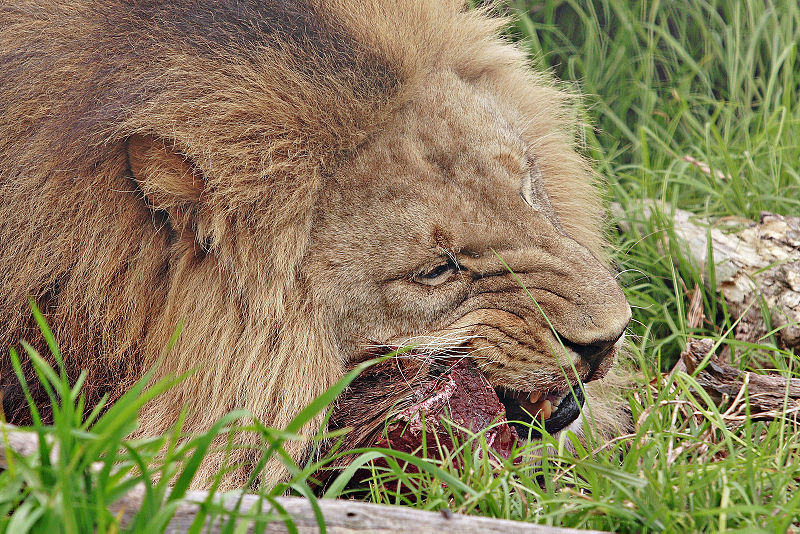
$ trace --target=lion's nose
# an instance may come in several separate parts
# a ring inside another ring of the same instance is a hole
[[[598,319],[591,319],[587,322],[594,328],[559,328],[559,325],[555,325],[555,330],[559,335],[565,347],[576,353],[582,360],[590,365],[593,374],[611,352],[614,346],[623,335],[632,317],[631,309],[618,286],[612,286],[620,297],[616,299],[609,299],[607,306],[615,312],[603,315],[595,314]]]
[[[585,360],[593,369],[600,365],[612,350],[617,341],[621,338],[623,333],[621,331],[618,336],[612,340],[602,340],[587,344],[579,344],[571,342],[562,338],[566,348],[570,349],[579,355],[581,359]]]
[[[615,317],[616,321],[605,321],[601,323],[605,325],[605,331],[601,335],[602,329],[598,329],[592,338],[584,338],[578,342],[567,337],[565,333],[559,332],[562,341],[565,347],[578,354],[581,359],[590,365],[590,378],[612,351],[614,346],[624,334],[626,328],[631,319],[631,312],[627,302],[623,301],[624,310],[628,312],[624,315],[619,314]]]

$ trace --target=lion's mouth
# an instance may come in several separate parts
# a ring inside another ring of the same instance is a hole
[[[476,369],[477,373],[483,375],[487,390],[496,393],[496,399],[505,407],[505,419],[516,431],[520,438],[541,438],[541,426],[549,434],[557,433],[578,419],[585,401],[584,392],[580,383],[569,386],[563,390],[535,391],[523,392],[491,384],[488,378],[480,369]],[[451,371],[453,357],[442,359],[434,355],[417,349],[402,355],[398,361],[403,361],[413,356],[412,360],[428,362],[429,366],[426,374],[414,373],[415,380],[426,375],[437,378]],[[408,342],[376,345],[351,363],[358,363],[376,355],[382,355],[399,350],[399,347],[407,346]],[[586,377],[582,377],[581,382],[585,383],[601,377],[604,373],[599,372],[600,365],[593,365]],[[408,377],[403,375],[403,383],[409,387]],[[482,401],[486,401],[488,397],[478,396]],[[466,350],[462,357],[469,357]],[[384,380],[383,387],[387,386]]]
[[[582,389],[576,386],[564,392],[527,392],[509,391],[497,387],[496,392],[500,400],[505,407],[507,420],[515,427],[520,437],[527,437],[536,438],[541,436],[540,426],[533,423],[544,421],[544,429],[551,434],[562,430],[578,418],[585,399]]]

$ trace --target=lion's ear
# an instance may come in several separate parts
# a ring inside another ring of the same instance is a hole
[[[203,191],[205,182],[201,171],[169,141],[148,135],[133,135],[128,140],[128,158],[132,176],[149,205],[152,209],[167,212],[174,227],[184,228]]]

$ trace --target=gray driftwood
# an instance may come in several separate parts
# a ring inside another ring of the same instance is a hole
[[[469,516],[446,512],[430,512],[401,507],[342,500],[318,500],[318,504],[322,512],[327,531],[333,534],[400,533],[408,532],[438,534],[458,532],[468,534],[486,533],[506,534],[510,532],[517,534],[583,534],[600,532],[542,526],[515,521]],[[7,454],[8,448],[21,455],[29,455],[38,450],[38,436],[34,433],[21,431],[12,426],[0,423],[0,469],[7,467]],[[275,500],[287,512],[298,531],[303,534],[320,532],[312,503],[306,499],[295,497],[280,497]],[[195,519],[202,503],[208,499],[208,493],[203,491],[190,491],[177,509],[167,529],[168,533],[186,533]],[[110,507],[113,513],[120,514],[123,525],[128,524],[141,506],[144,491],[140,484]],[[249,515],[259,514],[263,516],[272,513],[270,506],[260,502],[258,495],[245,495],[241,496],[239,513]],[[240,497],[239,493],[229,493],[215,498],[215,502],[227,510],[234,510]],[[276,519],[267,526],[266,532],[275,533],[288,531],[282,519]],[[218,521],[208,525],[204,532],[219,532],[222,524]]]
[[[784,216],[763,212],[758,222],[729,216],[710,223],[683,210],[662,206],[661,212],[671,216],[671,225],[677,239],[684,243],[697,268],[702,272],[709,272],[708,236],[713,250],[713,269],[717,288],[722,292],[733,318],[741,317],[735,331],[736,339],[757,343],[769,330],[763,317],[767,317],[781,345],[790,350],[800,350],[800,253],[800,217]],[[618,217],[624,230],[632,227],[617,204],[611,208]],[[654,212],[653,201],[645,201],[645,217],[650,218]]]
[[[342,500],[318,500],[323,514],[327,531],[334,534],[381,533],[420,533],[441,534],[450,532],[466,533],[506,534],[510,532],[525,534],[582,534],[597,532],[541,526],[515,521],[468,516],[460,514],[424,511],[401,507]],[[313,508],[308,500],[297,497],[281,497],[276,500],[287,511],[299,533],[318,533],[319,529]],[[189,501],[202,502],[207,498],[206,492],[196,491],[187,495],[187,503],[180,506],[174,516],[167,532],[174,533],[186,532],[194,520],[199,506]],[[251,514],[259,510],[259,501],[256,495],[244,495],[240,510]],[[138,491],[126,497],[120,504],[127,510],[135,511],[142,496]],[[272,533],[287,532],[285,524],[279,519],[267,525],[266,532]],[[237,501],[238,495],[229,495],[221,504],[230,510]],[[269,506],[262,506],[260,510],[264,513],[270,513]],[[212,525],[211,531],[217,531],[220,525]],[[133,515],[123,513],[123,521]]]

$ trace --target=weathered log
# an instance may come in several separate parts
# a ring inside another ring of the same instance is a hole
[[[758,222],[734,217],[726,217],[710,223],[683,210],[662,206],[661,213],[672,214],[672,224],[675,236],[682,241],[699,271],[709,272],[708,237],[710,236],[713,253],[713,270],[717,288],[721,291],[730,312],[736,318],[741,317],[734,332],[736,339],[756,343],[773,330],[781,345],[790,350],[800,350],[800,217],[784,216],[763,212]],[[615,204],[611,209],[618,217],[624,231],[632,227],[625,219],[621,207]],[[648,220],[653,214],[654,202],[645,200],[642,211]],[[764,321],[765,316],[770,318],[769,325]]]
[[[800,411],[800,379],[746,372],[735,368],[716,355],[710,354],[714,347],[714,342],[710,339],[689,339],[686,350],[681,354],[681,361],[687,373],[694,373],[700,368],[695,377],[698,383],[709,395],[715,403],[722,404],[726,399],[738,403],[738,408],[744,409],[745,391],[749,400],[751,419],[768,419],[796,414]],[[706,365],[700,366],[708,358]]]
[[[329,499],[316,501],[323,515],[327,532],[334,534],[378,533],[397,534],[411,532],[437,534],[444,532],[503,534],[510,532],[522,534],[583,534],[596,532],[535,525],[516,521],[470,516],[447,512],[430,512],[403,507],[382,505],[353,501]],[[308,500],[297,497],[280,497],[275,500],[289,515],[298,532],[304,534],[316,533],[320,531],[313,507]],[[192,502],[203,502],[207,497],[206,492],[196,491],[188,493],[185,504],[178,507],[168,529],[167,533],[180,533],[187,532],[199,510],[199,506]],[[268,505],[262,505],[257,495],[244,495],[239,509],[242,513],[255,514],[267,514],[272,512]],[[286,524],[278,518],[267,525],[266,533],[287,533]],[[142,498],[141,494],[125,497],[124,510],[136,510]],[[233,509],[240,496],[228,494],[221,502],[226,509]],[[211,532],[218,532],[221,524],[211,526]],[[130,521],[130,517],[123,511],[123,522]]]
[[[445,531],[470,533],[569,534],[599,533],[599,531],[580,530],[543,526],[515,521],[463,515],[446,511],[431,512],[396,506],[390,506],[344,500],[317,500],[327,531],[334,534],[379,533],[400,533],[413,532],[439,534]],[[214,496],[214,502],[227,511],[237,510],[237,514],[260,517],[262,521],[269,515],[276,519],[268,524],[265,531],[269,533],[288,532],[286,524],[270,506],[257,495],[230,493]],[[32,432],[22,431],[10,425],[0,423],[0,468],[7,468],[9,449],[20,455],[32,455],[38,450],[38,436]],[[314,507],[309,500],[297,497],[279,497],[274,500],[288,515],[298,532],[303,534],[320,532]],[[185,495],[169,523],[166,533],[183,533],[188,531],[209,494],[203,491],[190,491]],[[113,504],[110,509],[121,521],[122,525],[130,524],[143,503],[144,487],[140,484]],[[204,532],[219,532],[224,523],[218,518],[207,526]],[[240,517],[239,523],[250,521],[247,517]],[[245,531],[253,531],[252,524]]]

